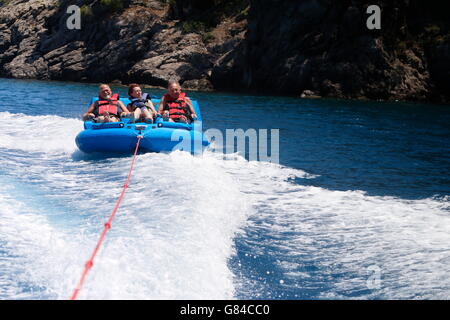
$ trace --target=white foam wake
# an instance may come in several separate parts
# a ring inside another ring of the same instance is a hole
[[[369,196],[361,191],[332,191],[316,187],[294,185],[282,180],[277,183],[258,186],[252,182],[251,196],[256,214],[251,217],[247,231],[248,237],[241,240],[251,248],[254,257],[271,256],[280,270],[277,275],[281,290],[288,290],[291,296],[304,297],[303,292],[310,291],[316,292],[316,298],[449,299],[450,281],[447,276],[450,271],[449,261],[450,225],[450,203],[448,197],[417,200],[406,200],[393,197]],[[256,235],[267,235],[258,239],[258,245],[252,244]],[[283,294],[271,296],[269,290],[268,297],[283,298]]]
[[[0,133],[0,148],[5,148],[31,152],[63,152],[70,153],[76,151],[75,137],[78,132],[82,130],[83,124],[81,120],[74,119],[70,119],[52,115],[42,116],[31,116],[23,114],[17,114],[6,112],[0,112],[0,119],[2,126]]]
[[[450,225],[448,198],[415,200],[369,196],[360,191],[334,191],[291,183],[291,178],[313,178],[303,171],[268,163],[249,162],[237,155],[206,153],[201,157],[194,157],[182,151],[169,154],[146,154],[138,156],[132,183],[80,297],[84,299],[231,299],[246,283],[245,275],[237,276],[240,270],[230,270],[229,260],[235,253],[235,242],[244,243],[255,257],[271,257],[279,270],[280,289],[292,291],[316,290],[316,297],[329,298],[355,297],[364,298],[448,298],[450,282],[446,276],[450,271],[448,249]],[[82,156],[73,157],[75,135],[81,128],[81,121],[53,116],[38,117],[20,116],[4,112],[0,116],[6,124],[0,135],[0,169],[10,180],[0,188],[0,234],[1,254],[0,298],[66,299],[77,282],[83,267],[119,195],[130,164],[130,157],[91,160]],[[382,273],[378,287],[370,290],[367,285],[374,265]],[[24,126],[30,126],[30,141],[24,142]],[[28,189],[18,193],[12,184],[26,185]]]

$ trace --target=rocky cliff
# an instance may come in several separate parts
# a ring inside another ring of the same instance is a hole
[[[366,1],[286,0],[83,0],[77,1],[35,0],[0,1],[0,76],[8,77],[103,82],[119,81],[123,83],[135,82],[164,87],[169,79],[178,79],[184,87],[203,90],[221,89],[295,95],[314,95],[330,97],[409,100],[443,102],[450,102],[450,43],[449,22],[450,4],[430,4],[424,1],[380,1],[370,3]],[[371,3],[381,6],[381,30],[369,30],[366,26],[367,8]],[[76,3],[81,9],[81,29],[67,29],[67,7]]]
[[[253,0],[250,7],[248,29],[243,67],[243,79],[247,87],[260,90],[274,89],[280,93],[299,93],[307,88],[319,95],[355,98],[418,100],[449,101],[450,55],[449,4],[438,4],[427,1],[320,1],[311,0],[299,1]],[[381,30],[368,30],[366,23],[370,15],[365,12],[370,4],[377,4],[381,9]]]

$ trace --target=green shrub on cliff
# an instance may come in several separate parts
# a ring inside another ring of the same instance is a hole
[[[130,0],[82,0],[83,5],[79,8],[81,9],[81,14],[85,17],[92,17],[96,16],[97,17],[102,15],[106,13],[116,13],[120,12],[125,8],[129,6]]]
[[[166,0],[163,2],[169,4],[169,17],[175,20],[179,20],[187,22],[183,26],[183,30],[186,32],[193,32],[204,31],[209,28],[214,28],[224,20],[230,17],[239,15],[241,19],[245,19],[248,14],[248,8],[250,4],[250,0]]]
[[[200,21],[187,21],[182,24],[182,30],[186,33],[190,33],[194,32],[197,33],[205,31],[206,29],[205,23]]]
[[[427,33],[434,34],[439,34],[440,32],[440,27],[438,25],[434,24],[430,25],[429,24],[426,28],[425,26],[425,30]]]
[[[82,7],[81,5],[80,12],[82,17],[89,17],[93,15],[93,13],[91,7],[88,5],[83,5]]]
[[[205,44],[206,43],[213,41],[215,39],[214,35],[210,32],[207,33],[202,36],[202,39]]]
[[[108,8],[110,12],[116,12],[121,11],[124,7],[123,1],[121,0],[100,0],[100,3],[104,6]]]

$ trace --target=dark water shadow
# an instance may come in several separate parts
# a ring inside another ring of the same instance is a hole
[[[132,157],[133,154],[129,153],[106,153],[102,152],[102,153],[98,152],[94,153],[85,153],[79,150],[77,150],[72,153],[71,157],[73,161],[77,162],[78,161],[91,161],[106,160],[112,158],[123,158]]]
[[[130,158],[132,157],[134,153],[130,152],[101,152],[89,153],[85,153],[79,150],[77,150],[72,153],[71,157],[73,161],[77,162],[78,161],[98,161],[107,160],[113,158]],[[146,150],[139,150],[137,154],[138,155],[140,155],[148,153],[157,153]],[[163,153],[165,152],[160,152]]]

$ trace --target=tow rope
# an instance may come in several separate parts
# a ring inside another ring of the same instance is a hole
[[[123,189],[114,209],[111,214],[109,220],[104,224],[104,228],[99,239],[91,256],[85,265],[84,270],[76,288],[74,290],[70,300],[76,300],[79,293],[83,285],[88,273],[93,266],[94,260],[103,242],[107,232],[111,228],[111,224],[114,218],[122,200],[126,190],[128,188],[130,181],[134,165],[135,160],[137,153],[139,147],[140,141],[144,136],[140,135],[136,137],[138,138],[135,149],[132,161],[126,182],[123,186]]]

